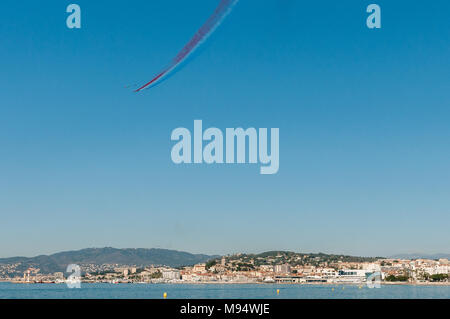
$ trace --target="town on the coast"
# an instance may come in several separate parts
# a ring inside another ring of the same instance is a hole
[[[449,284],[450,261],[444,258],[438,259],[406,259],[353,257],[319,254],[303,254],[288,252],[270,252],[256,255],[242,254],[236,254],[214,258],[204,263],[175,268],[162,265],[91,264],[79,264],[81,271],[81,281],[85,283],[221,283],[281,283],[304,284],[360,284],[366,282],[371,275],[378,273],[381,283],[438,284]],[[30,267],[23,271],[19,271],[21,264],[20,262],[9,264],[0,264],[0,281],[5,281],[17,283],[64,283],[71,274],[63,272],[44,273],[37,267]]]

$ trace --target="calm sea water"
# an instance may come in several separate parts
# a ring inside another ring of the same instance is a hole
[[[285,299],[332,298],[358,299],[373,298],[431,298],[450,299],[450,286],[426,286],[392,285],[370,289],[365,286],[361,288],[357,286],[327,285],[249,285],[227,284],[229,285],[211,284],[202,285],[172,284],[82,284],[81,289],[70,289],[64,284],[24,284],[0,283],[0,299],[24,298],[29,299],[35,298],[52,299],[86,298],[117,299],[161,299],[166,291],[168,298],[174,299],[197,298],[201,299],[208,298],[224,298],[235,299],[254,298],[258,299],[277,298]],[[277,296],[277,289],[281,290]]]

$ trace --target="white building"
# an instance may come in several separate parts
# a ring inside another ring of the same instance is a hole
[[[443,274],[449,274],[450,272],[450,266],[446,265],[436,265],[432,267],[425,267],[423,268],[424,272],[430,274],[428,275]]]
[[[274,272],[277,273],[291,273],[291,268],[289,264],[285,264],[281,265],[275,265],[274,268]]]
[[[193,272],[200,273],[205,273],[207,272],[206,268],[206,264],[204,263],[199,263],[201,264],[196,264],[192,269]]]
[[[324,268],[322,269],[318,269],[317,272],[318,273],[323,277],[326,278],[334,278],[338,276],[338,273],[335,269],[331,268]]]
[[[177,280],[181,279],[181,276],[180,271],[176,270],[163,270],[162,273],[162,278],[168,280]]]
[[[360,283],[366,281],[367,276],[368,276],[372,273],[371,271],[356,269],[352,269],[348,270],[340,270],[338,273],[338,277],[336,278],[336,282],[347,283]]]

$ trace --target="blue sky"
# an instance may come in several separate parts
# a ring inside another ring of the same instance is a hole
[[[365,26],[367,1],[347,1],[241,0],[214,35],[182,70],[160,85],[141,94],[132,93],[125,85],[146,83],[178,52],[213,11],[219,0],[178,1],[174,0],[92,1],[3,1],[0,19],[0,256],[30,255],[90,247],[158,247],[208,253],[256,252],[275,249],[367,255],[384,255],[413,252],[449,252],[450,196],[450,26],[448,1],[376,1],[382,8],[382,30],[370,30]],[[170,161],[171,131],[180,126],[192,128],[194,119],[203,119],[203,127],[280,127],[280,172],[274,176],[259,175],[259,165],[175,165]],[[82,10],[82,30],[70,30],[65,26],[67,4],[78,3]]]

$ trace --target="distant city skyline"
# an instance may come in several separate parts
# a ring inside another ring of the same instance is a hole
[[[66,4],[55,0],[27,2],[4,0],[0,12],[0,160],[0,257],[29,256],[93,247],[156,247],[208,254],[277,250],[332,253],[362,256],[385,256],[410,253],[447,253],[450,246],[450,107],[450,38],[449,1],[376,1],[381,8],[382,29],[369,29],[366,24],[368,1],[323,1],[309,2],[289,0],[241,1],[185,67],[159,86],[134,94],[132,85],[146,82],[174,57],[213,12],[219,1],[153,1],[135,0],[125,3],[78,0],[82,16],[82,29],[69,29],[66,25]],[[279,169],[276,175],[260,175],[260,164],[178,165],[171,161],[171,132],[180,126],[192,130],[195,119],[202,119],[204,128],[279,128]]]
[[[363,284],[370,288],[381,288],[381,284],[398,283],[402,282],[412,285],[440,285],[449,286],[450,262],[447,257],[435,260],[426,258],[413,260],[405,259],[298,253],[275,251],[258,254],[237,254],[225,256],[194,255],[182,252],[153,249],[124,249],[105,248],[101,249],[88,249],[32,258],[0,259],[0,282],[25,283],[64,283],[65,278],[69,279],[68,273],[71,279],[66,281],[70,288],[81,288],[82,283],[171,283],[175,284],[210,283],[220,284],[229,283],[250,284],[254,283],[269,284],[279,283],[302,284],[349,284],[358,285],[361,290]],[[77,275],[71,274],[75,268]],[[73,262],[68,267],[67,262]]]

